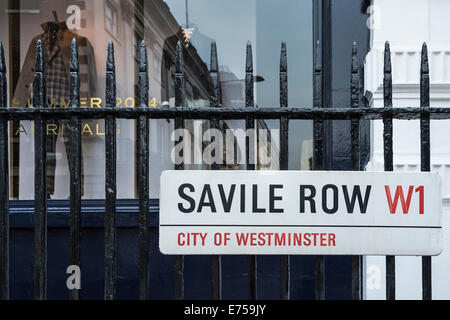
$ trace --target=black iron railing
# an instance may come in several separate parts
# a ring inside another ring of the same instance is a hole
[[[209,120],[212,128],[220,127],[220,120],[233,119],[246,120],[246,129],[254,129],[256,119],[280,119],[280,170],[288,170],[288,137],[289,119],[313,119],[314,161],[313,170],[323,170],[323,132],[325,120],[351,120],[351,156],[353,170],[360,170],[360,159],[359,126],[361,120],[384,120],[384,145],[385,171],[393,171],[392,120],[397,119],[409,120],[421,119],[421,171],[430,171],[430,119],[450,119],[450,108],[429,108],[429,73],[426,44],[423,45],[420,79],[420,108],[392,108],[392,74],[389,43],[385,48],[384,85],[384,108],[363,108],[361,102],[359,69],[355,43],[352,49],[351,85],[351,106],[343,108],[333,108],[322,104],[322,69],[319,49],[315,58],[313,108],[302,108],[288,107],[288,73],[286,44],[281,45],[280,74],[280,107],[260,108],[254,106],[254,87],[252,48],[250,43],[247,44],[245,73],[245,105],[240,108],[229,108],[220,106],[221,96],[216,46],[213,42],[211,49],[211,108],[194,108],[185,106],[184,73],[182,46],[178,43],[176,54],[175,93],[175,107],[159,108],[148,108],[149,88],[147,55],[144,41],[139,48],[138,106],[134,108],[116,108],[116,80],[113,43],[109,41],[106,71],[106,108],[94,109],[80,108],[80,82],[77,44],[74,39],[71,50],[70,75],[70,108],[46,108],[45,56],[42,42],[37,42],[35,77],[33,88],[33,108],[8,108],[5,54],[0,45],[0,299],[9,299],[9,223],[8,120],[31,120],[35,122],[35,145],[34,278],[34,299],[47,299],[47,227],[46,158],[46,121],[50,119],[70,119],[70,125],[70,227],[70,257],[72,265],[80,265],[81,172],[81,139],[80,120],[85,119],[105,119],[106,126],[105,135],[105,282],[104,299],[114,299],[116,295],[116,139],[115,122],[117,118],[137,119],[138,194],[139,200],[138,236],[139,246],[139,298],[149,299],[149,159],[149,119],[175,119],[175,129],[184,128],[184,119],[196,119]],[[176,256],[174,262],[174,299],[184,299],[184,256]],[[315,258],[315,293],[317,299],[325,299],[325,261],[323,255]],[[361,256],[355,256],[352,260],[352,299],[362,299]],[[213,256],[211,261],[213,299],[220,299],[222,291],[221,266],[221,256]],[[290,256],[281,256],[281,298],[290,299]],[[257,256],[248,256],[248,285],[249,299],[257,299]],[[387,299],[395,299],[395,257],[389,255],[386,260]],[[423,299],[431,299],[431,257],[423,257],[422,271],[423,287]],[[247,170],[256,170],[250,149],[251,140],[247,136],[246,145]],[[78,290],[71,290],[70,299],[80,298]],[[176,170],[184,170],[184,164],[175,165]]]

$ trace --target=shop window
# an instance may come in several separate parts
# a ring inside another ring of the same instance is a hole
[[[284,0],[186,0],[104,0],[37,0],[33,2],[33,14],[28,13],[31,1],[14,2],[14,7],[9,7],[14,1],[0,2],[0,37],[6,47],[5,52],[10,53],[8,70],[11,106],[27,106],[30,100],[33,80],[34,50],[37,39],[46,39],[46,53],[49,57],[52,73],[47,75],[48,84],[52,85],[50,106],[63,107],[67,105],[67,90],[71,40],[75,36],[79,43],[82,107],[104,107],[107,40],[112,39],[115,45],[118,107],[132,107],[136,105],[136,89],[138,48],[141,40],[145,40],[149,57],[149,98],[153,107],[162,107],[175,105],[174,91],[175,48],[179,40],[183,45],[187,105],[198,107],[209,107],[210,92],[210,58],[211,42],[216,41],[219,64],[219,76],[222,95],[221,106],[235,107],[244,105],[245,51],[247,40],[252,42],[255,79],[255,104],[260,107],[279,107],[279,60],[281,41],[287,42],[289,73],[289,106],[312,106],[312,82],[313,14],[312,1]],[[34,198],[34,153],[33,123],[29,121],[16,121],[11,131],[11,194],[13,199],[26,200]],[[82,124],[83,199],[104,199],[104,120],[89,120]],[[48,167],[49,197],[53,199],[67,199],[69,195],[69,168],[67,151],[68,125],[64,121],[49,124]],[[117,119],[117,162],[118,198],[136,198],[136,128],[133,120]],[[160,173],[164,170],[174,168],[171,158],[172,147],[171,134],[174,121],[151,120],[150,168],[150,197],[158,198]],[[310,169],[312,133],[310,121],[292,121],[290,127],[290,141],[289,164],[291,169]],[[279,135],[274,133],[266,144],[273,170],[278,168]],[[85,22],[81,28],[69,28],[65,21],[72,15],[66,10],[73,5],[80,6],[80,18]],[[225,128],[236,129],[246,128],[243,119],[225,122]],[[280,121],[266,120],[257,127],[278,130]],[[243,155],[245,144],[240,138],[235,142],[236,154]],[[199,131],[203,124],[186,121],[186,127]],[[243,168],[232,164],[227,164],[226,168]],[[201,164],[194,168],[207,168]]]

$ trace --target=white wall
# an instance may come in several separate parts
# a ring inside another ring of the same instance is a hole
[[[372,30],[372,48],[365,60],[365,81],[366,89],[374,93],[372,107],[383,107],[383,56],[385,40],[390,42],[393,73],[393,107],[418,107],[420,103],[419,84],[421,47],[423,42],[427,42],[430,67],[430,106],[450,107],[450,20],[448,16],[450,9],[450,0],[374,0],[376,28]],[[450,136],[450,120],[431,121],[431,170],[439,173],[443,178],[443,216],[444,248],[441,255],[432,258],[432,291],[433,299],[450,299],[450,278],[447,271],[450,267],[450,248],[445,245],[450,236],[450,145],[448,141]],[[394,121],[394,171],[420,171],[420,130],[418,121]],[[396,299],[421,299],[421,257],[396,257]],[[366,299],[385,299],[385,257],[365,257],[366,281],[364,291]],[[383,123],[375,120],[372,124],[372,155],[366,171],[384,171],[383,155]]]

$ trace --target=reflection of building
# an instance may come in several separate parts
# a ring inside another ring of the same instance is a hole
[[[180,26],[177,33],[164,40],[163,51],[161,66],[161,99],[162,103],[166,103],[172,106],[174,105],[174,86],[175,66],[176,50],[177,42],[180,41],[183,45],[184,72],[185,74],[185,92],[188,105],[204,107],[209,105],[210,78],[208,68],[206,64],[198,54],[194,45],[190,45],[186,42],[185,34]]]
[[[223,96],[223,105],[231,107],[236,107],[245,105],[245,84],[243,79],[239,79],[228,67],[222,66],[220,69],[220,74],[221,84]]]
[[[184,45],[186,105],[208,108],[210,92],[209,59],[210,46],[212,39],[202,34],[197,26],[193,26],[190,41],[186,42],[180,23],[176,20],[167,4],[162,0],[143,1],[139,0],[106,0],[104,1],[76,1],[81,11],[81,20],[79,25],[69,24],[70,31],[88,39],[94,50],[96,70],[90,70],[97,74],[97,94],[104,102],[107,41],[113,39],[115,46],[118,106],[132,107],[135,102],[137,68],[136,70],[137,55],[136,46],[141,40],[145,40],[148,50],[149,74],[149,95],[157,107],[161,107],[165,100],[170,105],[174,105],[174,82],[175,48],[179,39]],[[85,187],[84,198],[102,198],[104,194],[103,176],[105,171],[103,157],[104,133],[104,122],[100,120],[90,124],[89,129],[83,136],[83,152]],[[135,198],[134,186],[136,181],[135,172],[135,130],[134,121],[118,119],[117,163],[118,193],[119,198]],[[174,168],[169,155],[173,144],[170,138],[172,124],[165,120],[150,120],[150,190],[152,199],[159,197],[159,175],[162,170]],[[33,142],[31,122],[22,121],[15,137],[13,157],[20,182],[13,188],[20,199],[32,199],[34,186],[33,158],[27,156]],[[59,20],[74,17],[66,13],[68,7],[74,3],[68,0],[36,1],[31,8],[40,14],[28,14],[18,21],[17,29],[26,30],[39,30],[41,22],[53,20],[52,10],[56,10]],[[226,66],[221,66],[220,73],[222,96],[222,104],[231,107],[244,105],[244,83]],[[69,173],[64,142],[58,138],[55,151],[56,163],[55,198],[67,198],[69,191]],[[35,35],[31,32],[21,32],[18,51],[21,55],[10,57],[23,63],[28,46]],[[186,121],[186,128],[191,132],[194,139],[209,126],[208,121]],[[222,128],[245,129],[241,121],[227,121]],[[236,145],[239,158],[244,154],[245,144],[237,139]],[[278,153],[273,150],[271,163],[278,163]],[[226,168],[238,168],[243,166],[231,165]],[[277,145],[271,143],[272,149]],[[135,62],[134,67],[129,61]]]

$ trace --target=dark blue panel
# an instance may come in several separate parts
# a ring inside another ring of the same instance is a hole
[[[103,299],[104,285],[104,230],[100,227],[105,219],[100,201],[86,201],[82,203],[83,213],[81,236],[81,270],[82,282],[81,299]],[[33,255],[32,202],[25,203],[12,201],[11,219],[12,223],[10,248],[11,258],[11,299],[33,299]],[[117,232],[117,299],[138,299],[138,279],[137,200],[118,201],[120,219]],[[68,291],[66,287],[67,274],[66,269],[69,263],[69,247],[68,208],[58,201],[49,201],[48,236],[48,299],[68,299]],[[149,263],[150,275],[150,299],[173,299],[173,257],[162,255],[159,250],[157,202],[152,201],[150,211],[150,259]],[[185,299],[208,299],[212,298],[211,271],[211,256],[185,256]],[[248,295],[248,275],[247,256],[222,256],[223,299],[246,299]],[[314,299],[314,258],[310,256],[291,256],[291,299]],[[350,297],[351,266],[348,257],[327,257],[327,298],[333,299]],[[280,256],[258,256],[258,299],[280,299]],[[19,204],[29,204],[22,208]]]
[[[223,299],[236,300],[244,300],[248,298],[248,256],[222,256],[222,265],[223,295]]]
[[[315,300],[314,290],[315,286],[314,277],[314,256],[291,256],[291,299],[297,300]]]

